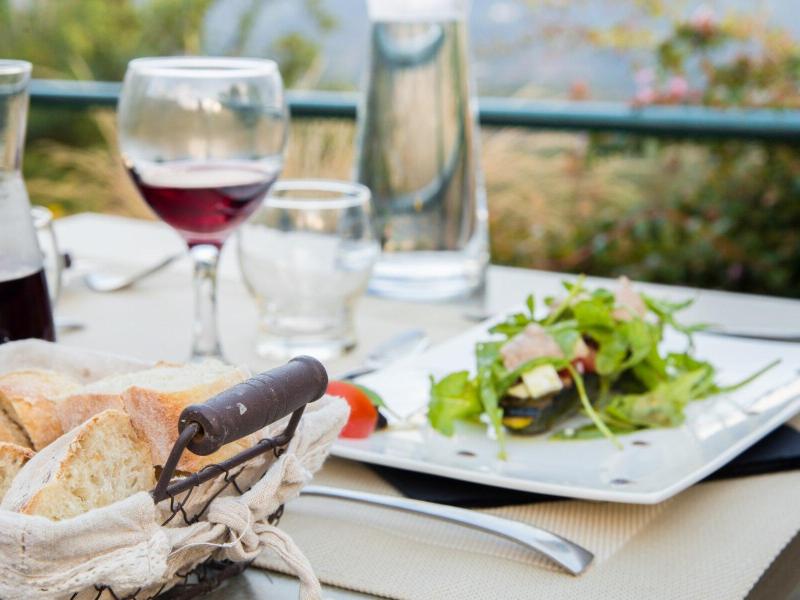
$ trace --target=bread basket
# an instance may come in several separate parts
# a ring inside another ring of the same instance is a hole
[[[178,427],[180,433],[154,489],[61,522],[0,510],[0,597],[4,600],[39,599],[87,599],[174,600],[198,597],[244,569],[262,552],[275,552],[300,580],[302,598],[319,598],[320,586],[307,560],[288,535],[276,527],[286,501],[296,497],[324,460],[348,413],[341,400],[323,396],[328,379],[323,366],[313,359],[304,356],[228,389],[203,404],[190,405],[183,411]],[[143,366],[136,361],[64,348],[43,342],[29,341],[0,345],[0,373],[23,365],[67,369],[86,380]],[[177,473],[175,468],[184,451],[207,456],[225,444],[256,432],[260,442],[221,463],[208,465],[194,474]]]

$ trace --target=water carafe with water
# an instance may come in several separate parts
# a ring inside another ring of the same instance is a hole
[[[43,258],[38,245],[27,193],[21,172],[21,160],[23,148],[28,104],[28,85],[31,69],[31,64],[23,61],[0,60],[0,343],[14,340],[34,337],[53,341],[55,336],[52,313],[43,266]]]
[[[488,260],[488,244],[486,199],[479,165],[478,138],[469,69],[466,19],[469,0],[368,0],[371,24],[369,65],[359,115],[356,179],[371,189],[382,252],[369,287],[372,292],[401,299],[434,300],[466,296],[482,285]]]

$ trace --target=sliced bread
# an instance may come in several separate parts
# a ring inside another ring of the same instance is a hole
[[[178,436],[178,419],[183,409],[191,404],[204,402],[218,393],[248,378],[249,374],[246,370],[226,365],[217,361],[206,361],[202,363],[189,364],[177,369],[153,370],[148,378],[127,389],[121,396],[125,410],[131,417],[133,425],[149,441],[154,465],[163,466]],[[178,464],[178,469],[187,472],[195,472],[207,464],[218,463],[255,444],[255,438],[250,436],[227,445],[212,455],[198,456],[186,451]]]
[[[20,426],[15,423],[1,408],[0,411],[0,442],[7,442],[28,448],[31,448],[31,441]]]
[[[85,385],[62,399],[56,406],[57,415],[64,431],[69,431],[83,423],[94,415],[109,409],[124,410],[122,395],[129,387],[145,385],[150,381],[171,376],[172,370],[182,368],[180,364],[161,362],[152,368],[106,377]]]
[[[27,448],[12,443],[0,442],[0,499],[1,501],[10,486],[12,481],[24,464],[34,456],[34,452]]]
[[[78,390],[81,386],[70,377],[52,371],[40,369],[31,369],[10,372],[0,377],[0,409],[23,430],[30,442],[30,446],[37,451],[45,447],[62,434],[63,430],[56,411],[56,406],[63,397]]]
[[[55,520],[63,520],[118,501],[138,492],[151,489],[155,483],[154,470],[151,463],[148,444],[134,429],[128,416],[121,411],[107,410],[95,416],[79,427],[63,435],[42,451],[38,453],[19,471],[2,501],[0,508],[31,515],[39,515]]]

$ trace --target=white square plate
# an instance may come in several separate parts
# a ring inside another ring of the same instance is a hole
[[[389,428],[362,440],[338,440],[332,454],[350,459],[512,489],[591,500],[646,504],[662,502],[712,473],[800,411],[800,345],[744,340],[706,335],[696,335],[696,356],[709,360],[717,367],[719,381],[725,385],[741,379],[777,358],[781,363],[739,391],[689,404],[685,423],[679,428],[650,430],[619,437],[624,447],[620,451],[605,439],[582,441],[552,441],[546,435],[531,437],[507,436],[508,460],[497,459],[497,443],[488,437],[484,426],[460,423],[453,438],[444,437],[426,425],[402,430]],[[428,403],[429,375],[439,378],[455,370],[474,370],[474,343],[492,338],[487,329],[500,318],[480,325],[429,350],[358,380],[381,394],[389,406],[402,415],[410,415]],[[683,338],[668,338],[665,343],[676,350],[686,348]],[[575,417],[566,425],[582,422],[582,417]]]

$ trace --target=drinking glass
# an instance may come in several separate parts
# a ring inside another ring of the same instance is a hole
[[[120,146],[125,166],[144,199],[159,217],[174,228],[185,239],[194,262],[195,312],[191,358],[222,357],[216,322],[216,274],[219,252],[228,235],[258,207],[282,169],[287,127],[287,112],[281,76],[275,62],[263,59],[192,57],[142,58],[129,62],[118,107]]]
[[[55,307],[61,292],[63,280],[64,256],[60,251],[53,223],[53,214],[48,208],[41,206],[31,206],[31,213],[38,240],[39,247],[42,253],[44,268],[51,305]]]
[[[245,282],[259,304],[260,324],[256,348],[259,355],[272,358],[283,358],[297,354],[309,354],[323,360],[335,357],[353,348],[356,342],[353,315],[356,302],[365,290],[380,249],[373,233],[369,190],[361,184],[323,180],[280,181],[258,210],[238,232],[238,255]]]

